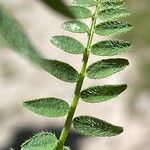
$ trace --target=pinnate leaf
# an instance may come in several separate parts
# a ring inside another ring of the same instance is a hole
[[[128,31],[132,29],[134,27],[129,23],[127,23],[119,21],[107,21],[109,22],[105,22],[98,24],[95,28],[95,33],[99,35],[105,36],[112,35],[119,33],[127,32]]]
[[[88,7],[96,5],[96,0],[73,0],[73,4],[77,6],[81,6]]]
[[[91,87],[86,89],[81,92],[81,96],[82,100],[87,101],[85,102],[93,103],[102,102],[113,98],[117,96],[122,93],[122,92],[126,90],[127,86],[126,84],[122,84],[120,85],[109,85],[97,86]]]
[[[127,42],[119,40],[105,40],[107,41],[102,41],[95,44],[91,47],[91,52],[96,55],[103,56],[110,56],[122,54],[123,52],[127,52],[130,49],[131,45],[129,42]]]
[[[52,60],[44,59],[42,61],[43,68],[52,75],[61,80],[72,83],[76,82],[78,78],[78,73],[73,67],[68,64],[61,61],[56,60]]]
[[[83,53],[84,49],[83,45],[77,40],[71,37],[65,36],[55,36],[51,39],[51,43],[57,47],[65,51],[66,52],[73,54],[79,54]]]
[[[97,118],[92,117],[88,116],[78,116],[80,117],[76,117],[73,121],[73,126],[76,131],[81,134],[87,136],[106,137],[115,136],[123,132],[123,128],[118,126],[113,125]]]
[[[24,106],[25,107],[31,111],[32,111],[37,114],[48,117],[60,117],[66,115],[68,111],[69,107],[68,103],[63,100],[56,98],[51,97],[49,98],[42,98],[34,100],[24,102],[23,104]]]
[[[123,17],[129,16],[130,14],[131,13],[127,10],[122,8],[111,8],[109,9],[105,9],[99,12],[98,15],[99,18],[104,21],[110,21]]]
[[[98,79],[106,77],[118,72],[124,69],[125,67],[129,65],[129,64],[128,60],[119,58],[117,59],[105,59],[92,64],[92,65],[89,66],[87,70],[87,76],[92,79]]]
[[[86,24],[80,21],[74,20],[70,20],[72,21],[66,21],[65,24],[64,22],[62,26],[63,28],[64,29],[71,32],[78,33],[84,33],[88,32],[89,28]]]
[[[55,135],[51,133],[47,132],[41,132],[37,134],[30,139],[26,141],[21,146],[21,150],[54,150],[56,148],[57,144],[57,139]]]
[[[75,17],[79,19],[83,19],[90,18],[92,15],[92,11],[84,7],[78,6],[70,6],[70,10],[74,15]]]

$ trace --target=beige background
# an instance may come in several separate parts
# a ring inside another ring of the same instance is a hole
[[[70,103],[73,93],[75,85],[73,84],[68,84],[53,77],[28,61],[10,49],[6,48],[2,48],[0,51],[0,150],[4,150],[1,148],[12,140],[15,130],[27,126],[44,127],[47,125],[62,127],[64,122],[64,118],[52,119],[44,118],[34,114],[22,107],[22,102],[25,100],[43,97],[53,96],[63,98],[67,100]],[[127,55],[123,55],[121,56],[130,59],[130,66],[126,69],[124,71],[102,80],[94,80],[85,79],[84,87],[87,87],[94,84],[94,85],[108,83],[108,84],[119,83],[127,83],[129,87],[124,93],[112,101],[99,104],[88,104],[80,101],[76,114],[76,115],[86,114],[95,116],[124,127],[124,133],[119,136],[111,138],[87,138],[80,141],[80,150],[150,150],[150,123],[149,116],[150,112],[149,105],[149,92],[144,92],[138,96],[136,107],[139,113],[138,115],[133,113],[129,100],[131,100],[135,86],[135,83],[139,81],[140,73],[138,69],[138,65],[139,57],[135,51],[134,51]],[[61,28],[61,24],[65,21],[65,18],[53,12],[36,0],[0,0],[0,2],[4,4],[21,23],[32,41],[39,51],[49,58],[55,58],[69,63],[79,70],[81,62],[82,55],[77,56],[68,54],[54,47],[48,40],[53,36],[63,34],[73,36],[84,43],[86,43],[86,35],[73,34],[65,31]],[[90,59],[90,63],[94,62],[102,58],[91,55]],[[97,41],[103,38],[96,36],[94,40]]]

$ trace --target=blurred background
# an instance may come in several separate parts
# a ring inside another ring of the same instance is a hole
[[[115,99],[108,102],[97,104],[88,104],[82,101],[80,101],[76,114],[76,116],[86,114],[98,117],[107,121],[124,127],[124,133],[116,137],[108,138],[89,138],[77,135],[73,130],[67,143],[73,150],[150,150],[150,78],[150,10],[150,0],[127,0],[127,4],[133,15],[128,20],[136,27],[129,33],[128,33],[122,38],[132,42],[133,46],[133,51],[120,57],[128,58],[130,62],[130,66],[123,71],[100,81],[95,79],[95,81],[87,79],[85,80],[83,88],[95,85],[109,83],[109,84],[126,83],[128,84],[128,89],[122,94]],[[7,150],[12,147],[16,150],[19,150],[22,143],[34,134],[42,130],[51,130],[57,133],[58,137],[63,126],[65,118],[51,119],[42,117],[34,114],[23,108],[22,101],[43,97],[53,96],[65,99],[70,103],[74,91],[75,85],[73,84],[68,84],[53,77],[49,74],[27,60],[11,49],[2,46],[0,49],[0,150]],[[49,58],[55,58],[59,60],[67,62],[79,70],[82,58],[82,54],[77,56],[68,54],[54,47],[49,41],[52,36],[61,34],[73,36],[84,43],[86,43],[86,35],[73,34],[65,31],[61,28],[61,24],[67,19],[51,10],[42,3],[36,0],[0,0],[0,3],[4,5],[16,18],[21,24],[34,45],[43,55]],[[90,59],[90,63],[94,62],[102,58],[91,55]],[[101,37],[95,36],[95,41],[101,40]]]

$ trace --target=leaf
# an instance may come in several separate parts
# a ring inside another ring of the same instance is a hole
[[[58,117],[65,116],[67,114],[69,107],[68,103],[63,100],[56,98],[50,97],[52,98],[42,98],[34,100],[24,102],[23,104],[24,106],[25,107],[31,111],[32,111],[37,114],[48,117]]]
[[[129,16],[130,14],[131,13],[127,10],[122,8],[111,8],[109,9],[105,9],[99,12],[98,15],[99,18],[104,21],[112,21],[119,18]]]
[[[92,6],[96,5],[96,1],[94,0],[85,0],[87,1],[83,0],[73,0],[73,4],[77,6],[91,7]]]
[[[64,29],[71,32],[78,33],[85,33],[89,31],[89,30],[88,26],[84,23],[80,21],[74,20],[70,20],[72,21],[66,21],[65,24],[64,22],[62,26],[63,28]]]
[[[83,19],[90,18],[92,15],[92,11],[84,7],[78,6],[70,6],[70,10],[74,15],[75,17],[79,19]]]
[[[59,13],[69,17],[74,18],[75,17],[71,12],[68,7],[64,2],[63,0],[40,0],[43,2],[49,7],[56,11],[56,12],[60,12]]]
[[[104,9],[116,8],[119,8],[123,6],[125,2],[126,1],[116,1],[118,2],[114,1],[106,1],[101,3],[101,7],[102,11]]]
[[[105,40],[107,41],[102,41],[95,44],[91,47],[91,52],[96,55],[103,56],[109,56],[118,55],[123,53],[129,51],[129,50],[131,46],[132,45],[128,42],[123,41],[119,40],[115,40],[111,41],[112,40]]]
[[[27,36],[24,32],[24,31],[21,25],[9,14],[7,10],[5,10],[0,4],[0,42],[1,44],[0,45],[6,46],[6,45],[12,48],[18,53],[30,60],[32,62],[39,65],[40,64],[40,60],[43,56],[38,52],[30,42],[30,41]],[[3,43],[4,42],[4,45]]]
[[[64,150],[72,150],[68,147],[64,147]]]
[[[81,94],[82,101],[83,99],[86,102],[93,103],[102,102],[113,98],[117,96],[122,93],[122,92],[126,90],[127,86],[126,84],[123,84],[119,85],[109,85],[97,86],[91,87],[82,91]]]
[[[73,121],[73,125],[76,131],[81,134],[87,136],[106,137],[115,136],[123,132],[123,128],[118,126],[113,125],[97,118],[92,117],[88,116],[78,116],[80,117],[76,117]]]
[[[21,145],[21,150],[54,150],[54,149],[57,145],[57,139],[55,135],[51,133],[47,132],[41,132],[37,134],[30,139],[26,141],[26,142]]]
[[[66,52],[73,54],[79,54],[83,53],[84,49],[83,45],[78,41],[75,39],[71,37],[65,36],[55,36],[51,39],[51,43],[57,47],[65,51]]]
[[[92,64],[92,65],[89,66],[87,70],[87,76],[92,79],[98,79],[106,77],[118,72],[124,69],[125,67],[129,65],[129,64],[128,60],[119,58],[117,59],[105,59]]]
[[[78,73],[73,67],[68,64],[57,60],[53,60],[43,59],[42,61],[43,67],[45,70],[55,77],[61,80],[72,83],[76,82],[78,78]]]
[[[134,27],[129,23],[127,23],[119,21],[108,21],[110,22],[106,22],[98,24],[95,28],[95,33],[99,35],[105,36],[112,35],[120,33],[126,32],[132,29]]]

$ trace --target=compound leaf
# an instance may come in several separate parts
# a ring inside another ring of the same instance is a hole
[[[53,60],[43,59],[42,62],[43,68],[52,75],[61,80],[72,83],[76,82],[78,78],[78,73],[73,67],[68,64],[57,60]]]
[[[125,67],[129,65],[129,64],[128,60],[119,58],[117,59],[105,59],[92,64],[92,65],[89,66],[87,70],[87,76],[92,79],[98,79],[106,77],[118,72],[124,69]]]
[[[122,84],[120,85],[109,85],[97,86],[91,87],[86,89],[81,92],[81,96],[82,100],[87,101],[85,102],[93,103],[102,102],[113,98],[117,96],[122,93],[122,92],[126,90],[127,86],[126,84]]]
[[[104,41],[101,41],[95,44],[91,47],[91,51],[94,55],[105,56],[110,56],[122,54],[123,52],[127,52],[130,49],[131,45],[129,42],[127,42],[119,40],[108,40]]]
[[[122,8],[109,8],[111,9],[107,9],[101,10],[98,14],[98,16],[101,20],[106,21],[112,21],[119,18],[129,16],[130,14],[131,13],[127,10]]]
[[[83,45],[78,41],[75,39],[71,37],[65,36],[55,36],[51,39],[51,43],[57,47],[65,51],[66,52],[73,54],[79,54],[83,53],[84,49]]]
[[[32,111],[37,114],[48,117],[58,117],[65,116],[67,114],[69,107],[68,103],[63,100],[56,98],[51,97],[49,98],[42,98],[34,100],[24,102],[23,104],[24,106],[25,107],[31,111]]]
[[[92,117],[88,116],[78,116],[80,117],[76,117],[73,121],[73,126],[76,131],[81,134],[87,136],[106,137],[115,136],[123,132],[123,128],[118,126],[113,125],[97,118]]]
[[[80,21],[74,20],[70,20],[72,21],[66,21],[65,24],[64,22],[62,26],[63,28],[64,29],[71,32],[78,33],[84,33],[88,32],[89,28],[86,24]]]
[[[79,6],[90,7],[96,5],[96,1],[94,0],[73,0],[73,4],[77,6]]]
[[[133,26],[129,23],[127,23],[119,21],[107,21],[109,22],[105,22],[98,24],[95,28],[95,33],[99,35],[105,36],[112,35],[119,33],[127,32],[127,31],[131,30]]]
[[[78,6],[70,6],[70,10],[74,15],[75,17],[79,19],[83,19],[90,18],[92,15],[92,11],[84,7]]]
[[[101,3],[101,7],[102,11],[104,9],[116,8],[119,8],[123,6],[125,2],[126,1],[106,1]]]
[[[41,132],[37,134],[30,139],[26,141],[21,146],[21,150],[53,150],[55,149],[57,145],[57,141],[58,141],[55,135],[51,133],[47,132]]]

